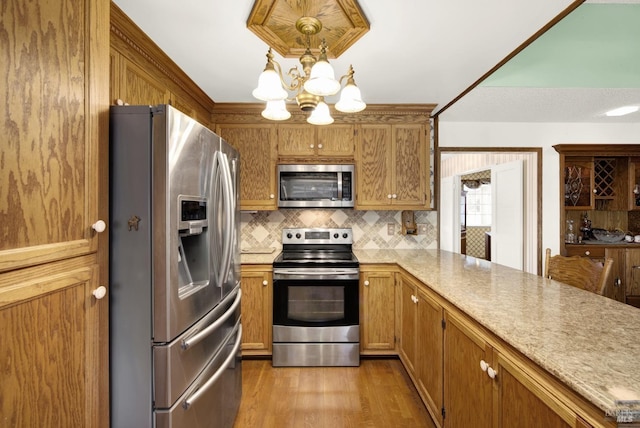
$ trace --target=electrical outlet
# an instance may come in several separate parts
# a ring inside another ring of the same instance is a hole
[[[427,231],[427,225],[424,223],[418,223],[417,225],[418,235],[426,235]]]
[[[387,234],[391,236],[395,234],[395,224],[393,223],[388,223],[387,226]]]

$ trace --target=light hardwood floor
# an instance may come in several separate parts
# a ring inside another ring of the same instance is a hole
[[[435,426],[399,360],[395,359],[362,359],[360,367],[290,367],[272,368],[270,360],[242,360],[243,392],[242,399],[234,428],[349,428],[353,427],[416,428],[431,428]]]

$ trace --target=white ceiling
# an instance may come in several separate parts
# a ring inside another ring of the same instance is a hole
[[[571,4],[572,0],[485,0],[480,2],[468,0],[399,0],[395,3],[384,0],[359,0],[360,6],[370,23],[370,31],[338,58],[331,60],[337,75],[345,74],[350,63],[354,65],[356,82],[361,89],[365,102],[372,104],[389,104],[436,103],[437,111],[452,101]],[[251,95],[266,61],[267,45],[245,27],[254,0],[191,0],[180,2],[173,0],[113,0],[116,4],[216,102],[258,102]],[[640,103],[640,87],[610,89],[602,88],[527,87],[511,82],[504,86],[478,86],[440,115],[440,121],[551,121],[574,122],[602,120],[602,110],[616,104]],[[275,54],[284,71],[298,64],[295,59],[284,59]],[[507,66],[517,62],[519,54],[501,69],[508,76]],[[640,8],[640,0],[621,1]],[[636,116],[614,119],[618,121],[640,120]],[[611,3],[610,0],[595,0],[587,3]],[[584,4],[565,19],[580,11]],[[640,69],[630,71],[640,76]],[[330,104],[337,100],[328,98]]]

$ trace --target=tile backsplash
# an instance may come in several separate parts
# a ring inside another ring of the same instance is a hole
[[[426,233],[418,235],[401,235],[401,211],[364,211],[348,209],[282,209],[275,211],[241,212],[241,248],[247,248],[266,247],[281,248],[282,228],[322,227],[333,228],[352,228],[354,237],[354,248],[359,249],[437,249],[437,211],[414,211],[416,224],[426,224]],[[389,236],[388,231],[388,224],[393,224],[394,233]]]

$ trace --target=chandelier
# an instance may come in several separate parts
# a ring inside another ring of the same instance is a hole
[[[266,102],[266,108],[262,112],[262,116],[270,120],[285,120],[290,118],[291,114],[286,108],[285,101],[295,99],[301,111],[311,112],[306,122],[317,125],[325,125],[333,123],[328,107],[324,100],[324,96],[330,96],[339,92],[345,78],[347,83],[340,93],[340,99],[335,105],[336,110],[346,113],[352,113],[364,110],[366,105],[362,100],[360,90],[355,84],[353,66],[349,67],[348,73],[336,81],[333,68],[327,60],[327,45],[324,38],[320,46],[320,56],[316,59],[310,50],[310,38],[322,29],[322,23],[315,17],[303,16],[296,21],[296,29],[306,37],[306,50],[299,59],[302,66],[302,72],[295,66],[289,70],[287,74],[292,81],[286,84],[280,65],[274,60],[271,48],[266,52],[267,62],[264,70],[259,77],[258,86],[252,93],[255,98]],[[288,91],[294,92],[295,96],[290,99]]]

